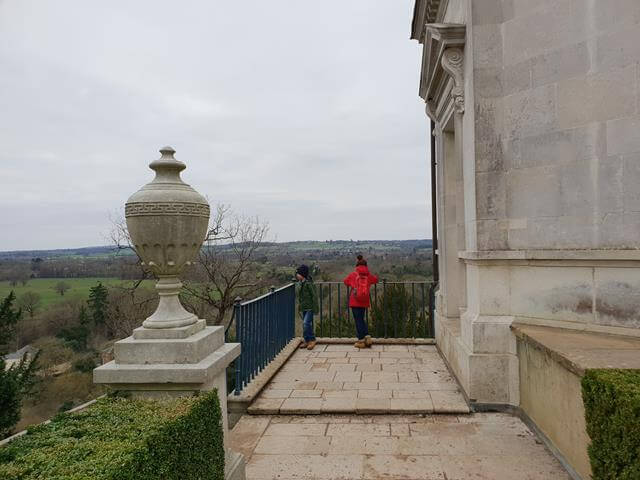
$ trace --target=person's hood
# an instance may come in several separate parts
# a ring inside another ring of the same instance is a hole
[[[357,266],[355,270],[358,274],[364,275],[368,275],[370,273],[368,267],[364,265],[359,265],[361,266]]]

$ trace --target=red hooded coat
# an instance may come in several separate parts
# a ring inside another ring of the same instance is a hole
[[[356,267],[355,271],[349,274],[344,280],[344,284],[353,289],[356,288],[356,281],[359,276],[366,276],[368,281],[368,286],[378,283],[378,277],[370,273],[368,267],[364,265],[361,265]],[[349,300],[349,307],[359,307],[370,308],[370,301],[368,297],[365,301],[358,301],[355,296],[351,293]]]

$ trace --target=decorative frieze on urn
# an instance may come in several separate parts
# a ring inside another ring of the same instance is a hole
[[[159,305],[155,312],[142,323],[145,328],[155,329],[185,327],[197,322],[197,317],[185,310],[180,301],[178,295],[182,287],[179,277],[186,265],[190,265],[196,257],[206,236],[210,213],[210,208],[206,199],[181,179],[180,172],[186,168],[185,164],[174,158],[175,149],[169,147],[165,147],[160,150],[161,158],[152,162],[149,166],[156,174],[154,179],[131,196],[124,207],[127,226],[132,243],[142,261],[154,274],[158,279],[156,287],[160,297]]]

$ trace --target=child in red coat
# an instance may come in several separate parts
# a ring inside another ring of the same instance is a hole
[[[351,293],[349,299],[349,305],[353,312],[358,340],[353,346],[360,348],[370,347],[373,343],[368,331],[368,326],[365,320],[365,315],[366,309],[370,307],[370,300],[369,291],[371,285],[378,283],[378,277],[370,273],[366,261],[362,255],[358,255],[355,271],[349,274],[344,280],[344,284],[351,288]]]

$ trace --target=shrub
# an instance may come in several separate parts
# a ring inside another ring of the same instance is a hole
[[[84,373],[89,373],[93,371],[96,367],[96,362],[93,356],[89,356],[78,359],[74,362],[72,367],[77,371]]]
[[[415,298],[410,289],[403,284],[388,284],[382,290],[382,294],[373,299],[369,314],[370,318],[370,333],[376,337],[386,337],[401,338],[418,336],[428,336],[427,326],[428,313],[422,309],[421,294],[425,293],[420,290],[414,291]]]
[[[631,480],[640,478],[640,370],[608,370],[588,370],[582,381],[583,399],[585,408],[587,431],[591,439],[588,449],[594,480]]]
[[[65,341],[66,345],[75,351],[80,352],[86,350],[88,337],[89,337],[89,329],[84,325],[76,325],[60,329],[56,337]]]
[[[56,416],[50,424],[34,427],[24,436],[17,439],[0,449],[0,480],[32,480],[46,478],[50,480],[149,480],[153,479],[174,480],[208,479],[215,480],[224,479],[224,451],[220,408],[217,393],[213,391],[201,396],[168,401],[133,400],[115,397],[102,399],[88,409],[72,414],[66,413]]]

